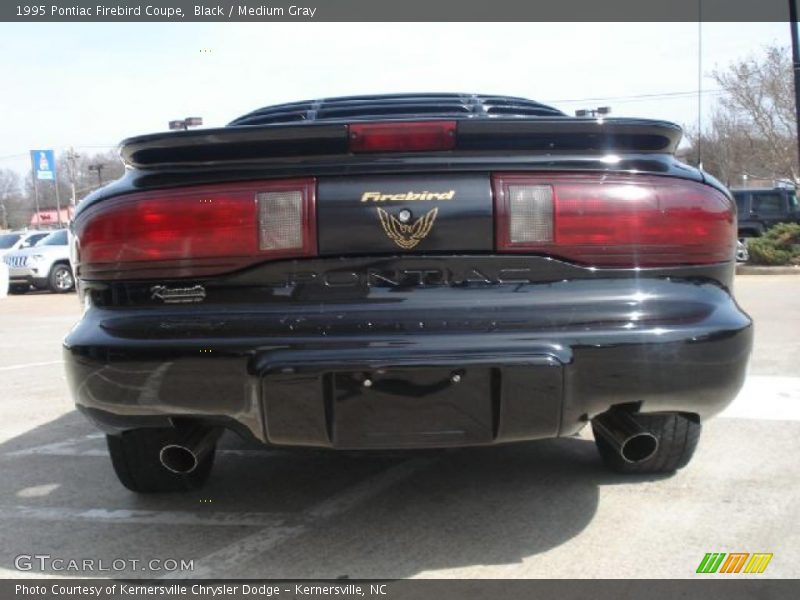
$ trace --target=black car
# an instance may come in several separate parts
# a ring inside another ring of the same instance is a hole
[[[734,189],[732,193],[737,204],[738,222],[738,234],[739,238],[757,237],[776,224],[785,222],[794,223],[800,223],[800,209],[794,188],[756,188]]]
[[[752,324],[731,296],[736,238],[735,206],[729,192],[711,177],[674,159],[682,131],[674,124],[651,120],[574,118],[529,99],[488,95],[419,94],[336,98],[269,106],[239,117],[223,128],[148,135],[125,140],[120,151],[128,167],[124,178],[95,192],[80,205],[73,223],[74,264],[87,311],[64,342],[68,377],[77,406],[107,434],[114,469],[125,487],[143,492],[193,488],[208,478],[219,433],[226,428],[265,445],[367,450],[488,445],[573,435],[591,422],[602,459],[613,469],[631,473],[664,473],[683,467],[695,451],[702,421],[724,409],[741,387],[752,342]]]

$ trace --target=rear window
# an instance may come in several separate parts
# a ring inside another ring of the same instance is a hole
[[[63,229],[52,233],[37,243],[36,246],[66,245],[68,244],[67,237],[67,230]]]
[[[742,193],[734,193],[734,198],[736,203],[737,209],[740,214],[748,211],[746,206],[747,202],[747,198],[746,194]]]
[[[759,193],[757,194],[753,194],[753,212],[764,215],[775,214],[780,214],[784,212],[783,197],[781,193]]]
[[[10,248],[22,237],[18,234],[5,234],[0,236],[0,249],[6,249]]]

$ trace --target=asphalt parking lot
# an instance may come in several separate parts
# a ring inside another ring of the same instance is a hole
[[[60,340],[81,312],[76,295],[29,294],[0,300],[0,576],[248,577],[271,578],[537,577],[690,578],[706,552],[767,552],[775,555],[762,577],[800,577],[800,441],[800,276],[740,276],[736,282],[737,299],[756,321],[756,346],[744,390],[723,416],[706,424],[698,452],[689,467],[671,477],[621,477],[603,470],[588,431],[579,437],[494,448],[415,453],[346,454],[260,450],[226,435],[210,483],[199,493],[139,497],[121,487],[112,472],[103,438],[73,410],[62,371]],[[127,561],[121,571],[64,572],[33,563],[30,572],[14,567],[18,555],[49,555],[53,558]],[[193,561],[193,569],[171,571],[169,560]]]

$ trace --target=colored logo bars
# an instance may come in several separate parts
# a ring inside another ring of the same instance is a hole
[[[715,573],[724,574],[745,573],[758,574],[763,573],[773,557],[773,553],[706,553],[696,570],[697,573],[710,574]]]

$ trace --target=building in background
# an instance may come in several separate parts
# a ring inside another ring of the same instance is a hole
[[[59,219],[58,210],[54,209],[44,209],[34,212],[31,218],[30,225],[32,227],[58,227],[59,223]],[[71,207],[61,208],[61,224],[66,226],[72,218],[75,210]]]

